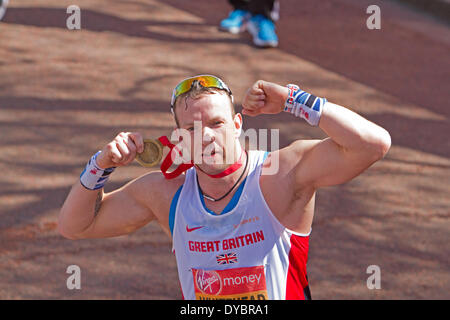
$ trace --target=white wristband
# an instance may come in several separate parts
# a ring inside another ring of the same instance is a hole
[[[284,112],[289,112],[293,114],[297,117],[305,119],[310,125],[315,126],[319,124],[320,119],[324,106],[327,101],[325,98],[320,98],[313,95],[302,90],[296,85],[288,84],[289,94],[285,104]]]
[[[84,170],[80,176],[80,183],[87,189],[91,190],[95,190],[103,188],[107,181],[111,173],[114,171],[115,167],[105,169],[101,169],[98,165],[96,161],[97,156],[102,152],[98,151],[97,153],[93,155],[87,164]]]

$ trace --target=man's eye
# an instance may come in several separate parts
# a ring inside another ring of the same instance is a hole
[[[193,131],[194,129],[194,127],[188,127],[187,130],[189,131]]]
[[[219,125],[223,123],[222,121],[217,121],[216,120],[215,125]]]

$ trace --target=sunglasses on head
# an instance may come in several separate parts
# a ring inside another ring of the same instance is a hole
[[[206,88],[215,88],[225,90],[230,96],[233,102],[233,98],[231,90],[228,87],[220,78],[210,75],[199,75],[197,76],[191,77],[183,80],[174,88],[171,100],[171,108],[172,114],[176,99],[181,95],[191,90],[193,84],[196,81],[202,86]]]

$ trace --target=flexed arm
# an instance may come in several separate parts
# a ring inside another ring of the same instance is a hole
[[[300,140],[293,143],[288,147],[279,152],[289,153],[289,158],[296,162],[295,166],[296,188],[307,186],[315,188],[340,184],[350,180],[361,173],[375,162],[384,157],[391,145],[390,134],[383,128],[364,118],[351,110],[301,91],[281,86],[274,83],[259,80],[248,90],[243,102],[243,114],[253,116],[261,114],[275,114],[284,111],[290,112],[312,124],[318,126],[330,137],[323,140]]]

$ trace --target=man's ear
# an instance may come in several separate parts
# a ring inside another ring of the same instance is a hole
[[[239,138],[242,132],[243,119],[241,114],[240,113],[236,113],[233,120],[236,131],[235,129],[235,138]]]

